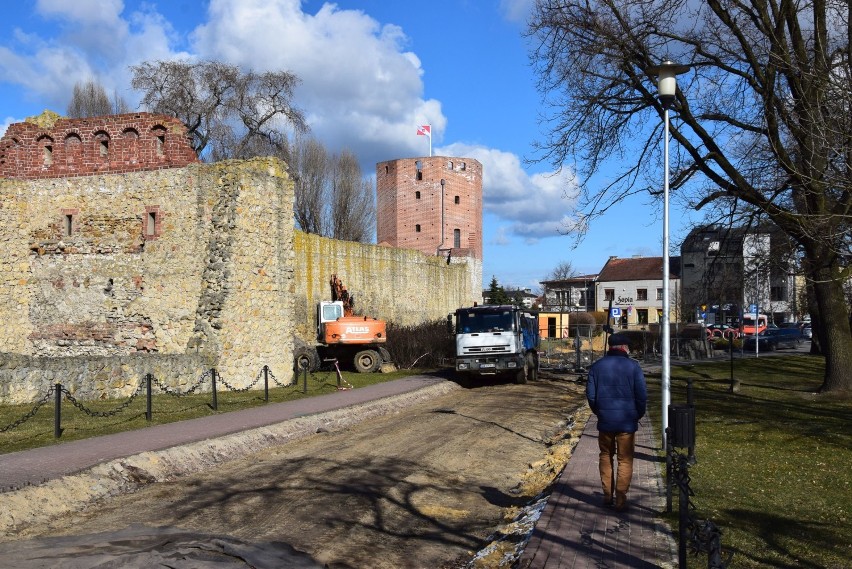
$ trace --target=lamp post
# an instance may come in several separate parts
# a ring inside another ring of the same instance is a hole
[[[669,239],[669,111],[675,102],[676,88],[676,75],[688,72],[689,66],[676,64],[667,60],[658,66],[650,68],[647,72],[658,77],[658,99],[664,110],[664,190],[663,221],[663,311],[661,324],[662,336],[661,342],[662,358],[661,388],[662,410],[662,448],[667,450],[668,407],[670,403],[670,296]]]

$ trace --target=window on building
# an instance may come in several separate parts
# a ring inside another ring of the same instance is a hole
[[[663,300],[663,289],[661,288],[657,288],[656,300]]]
[[[648,325],[648,309],[637,309],[637,320],[638,324],[644,325]]]
[[[421,233],[421,226],[420,224],[416,224],[415,227],[415,232],[419,233],[420,231]]]
[[[65,146],[66,162],[68,165],[72,165],[80,163],[82,159],[82,142],[79,136],[72,134],[65,138]]]
[[[556,337],[556,317],[547,317],[547,337],[552,338]]]
[[[43,148],[43,166],[51,166],[53,163],[53,150],[52,145],[47,144]]]
[[[415,161],[416,172],[416,176],[415,179],[418,180],[422,180],[423,178],[422,169],[422,165],[421,161],[417,160],[419,161]]]
[[[786,300],[785,287],[781,286],[770,286],[770,301],[782,301]]]
[[[454,245],[452,246],[455,248],[460,248],[461,244],[460,229],[456,228],[453,232]]]
[[[646,301],[648,300],[647,289],[637,289],[637,301]]]
[[[466,169],[466,164],[465,162],[461,162],[460,165],[460,169],[461,171],[465,171]]]
[[[157,211],[148,211],[146,221],[146,235],[150,237],[156,234]]]
[[[605,301],[614,301],[615,299],[614,289],[605,289],[604,292],[605,295],[604,298]]]
[[[421,193],[420,191],[416,191],[415,193],[415,197],[417,200],[421,199]]]
[[[448,170],[453,170],[454,166],[453,162],[448,160],[447,165]]]
[[[455,196],[454,201],[455,204],[460,204],[460,196]]]
[[[578,306],[585,307],[587,307],[587,291],[585,290],[579,290],[578,302]]]

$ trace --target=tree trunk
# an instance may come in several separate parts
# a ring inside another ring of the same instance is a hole
[[[842,284],[837,278],[836,272],[831,268],[821,268],[814,272],[814,290],[821,318],[819,329],[814,328],[813,332],[819,336],[822,351],[826,356],[824,382],[820,388],[819,392],[848,391],[852,390],[852,333],[849,322],[849,308],[846,304]]]

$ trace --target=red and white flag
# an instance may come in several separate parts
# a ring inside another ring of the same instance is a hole
[[[417,127],[417,135],[421,135],[430,137],[431,139],[431,126],[429,125],[422,125]]]

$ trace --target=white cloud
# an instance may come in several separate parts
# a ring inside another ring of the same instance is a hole
[[[500,0],[500,10],[504,17],[509,21],[525,24],[531,12],[535,0]]]
[[[438,155],[476,158],[483,166],[483,209],[508,223],[508,228],[498,235],[503,242],[509,233],[522,238],[526,243],[533,243],[542,238],[559,236],[570,226],[578,192],[575,177],[567,169],[557,172],[539,173],[530,175],[523,169],[521,161],[517,155],[505,151],[460,143],[456,143],[436,149]]]
[[[301,79],[296,102],[306,113],[312,133],[334,152],[346,147],[356,152],[368,173],[378,162],[409,154],[428,155],[428,148],[414,132],[418,124],[432,123],[434,139],[438,140],[446,125],[440,101],[423,99],[423,71],[418,56],[405,50],[408,39],[399,27],[391,24],[383,25],[361,11],[340,9],[332,4],[324,4],[316,14],[302,13],[299,0],[211,0],[208,22],[194,31],[194,46],[200,57],[218,59],[262,70],[283,69],[292,71]]]

